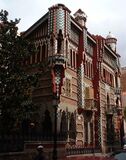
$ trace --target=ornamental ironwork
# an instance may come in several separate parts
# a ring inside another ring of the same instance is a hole
[[[84,102],[85,103],[84,108],[86,110],[97,110],[97,101],[94,99],[85,99]]]
[[[120,106],[113,104],[106,104],[106,114],[108,115],[109,114],[113,115],[114,114],[120,115],[122,111],[122,108]]]

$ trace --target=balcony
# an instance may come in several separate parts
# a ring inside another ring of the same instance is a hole
[[[84,103],[85,101],[84,110],[93,110],[91,111],[96,110],[97,110],[97,101],[93,99],[86,99],[85,98]]]
[[[93,99],[86,99],[84,100],[85,102],[84,108],[80,107],[78,107],[78,114],[83,114],[84,115],[84,119],[89,122],[90,121],[92,117],[94,112],[97,111],[97,101]]]
[[[94,112],[92,111],[97,111],[97,101],[93,99],[86,99],[84,100],[85,104],[84,107],[78,107],[78,114],[84,113],[88,113],[91,114]]]
[[[121,88],[117,87],[116,89],[115,87],[115,93],[116,95],[120,95],[121,93]]]
[[[112,104],[107,105],[106,103],[106,114],[109,115],[118,114],[116,115],[121,115],[122,111],[122,107],[121,109],[120,106]]]
[[[57,55],[50,56],[48,59],[49,64],[51,65],[55,64],[53,65],[62,65],[66,63],[67,62],[67,58],[62,54],[55,54]]]

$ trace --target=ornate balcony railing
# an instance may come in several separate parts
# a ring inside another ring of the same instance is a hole
[[[87,110],[97,110],[97,101],[94,99],[85,99],[84,102],[85,102],[84,109]]]
[[[49,56],[48,60],[50,64],[60,64],[58,65],[65,64],[67,62],[67,58],[62,54],[55,54],[57,55]]]
[[[119,88],[115,88],[115,93],[116,95],[120,95],[121,93],[121,88],[117,87]]]
[[[121,114],[122,110],[122,108],[120,108],[120,106],[113,104],[106,104],[106,114],[111,114],[111,115],[115,114],[119,114],[117,115]]]
[[[70,145],[72,146],[69,146],[66,148],[66,152],[67,156],[72,155],[88,154],[97,153],[101,153],[101,149],[97,147],[93,148],[95,147],[87,147],[83,145],[82,146],[74,145]]]

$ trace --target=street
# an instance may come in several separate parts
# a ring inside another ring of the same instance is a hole
[[[104,157],[104,156],[68,156],[65,160],[114,160],[114,158],[108,157],[106,156]],[[64,160],[64,159],[63,159]]]

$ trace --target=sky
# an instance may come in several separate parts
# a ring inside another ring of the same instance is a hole
[[[121,64],[121,68],[122,67],[126,66],[126,12],[126,0],[0,0],[0,9],[7,10],[9,13],[9,19],[21,18],[21,20],[18,26],[19,27],[19,31],[25,31],[39,19],[47,12],[48,12],[48,8],[58,3],[62,3],[63,4],[71,10],[71,15],[73,15],[79,8],[83,10],[87,15],[87,22],[86,27],[87,25],[88,30],[91,34],[98,35],[105,37],[107,36],[109,32],[116,38],[117,38],[117,53],[121,56],[120,60]]]

